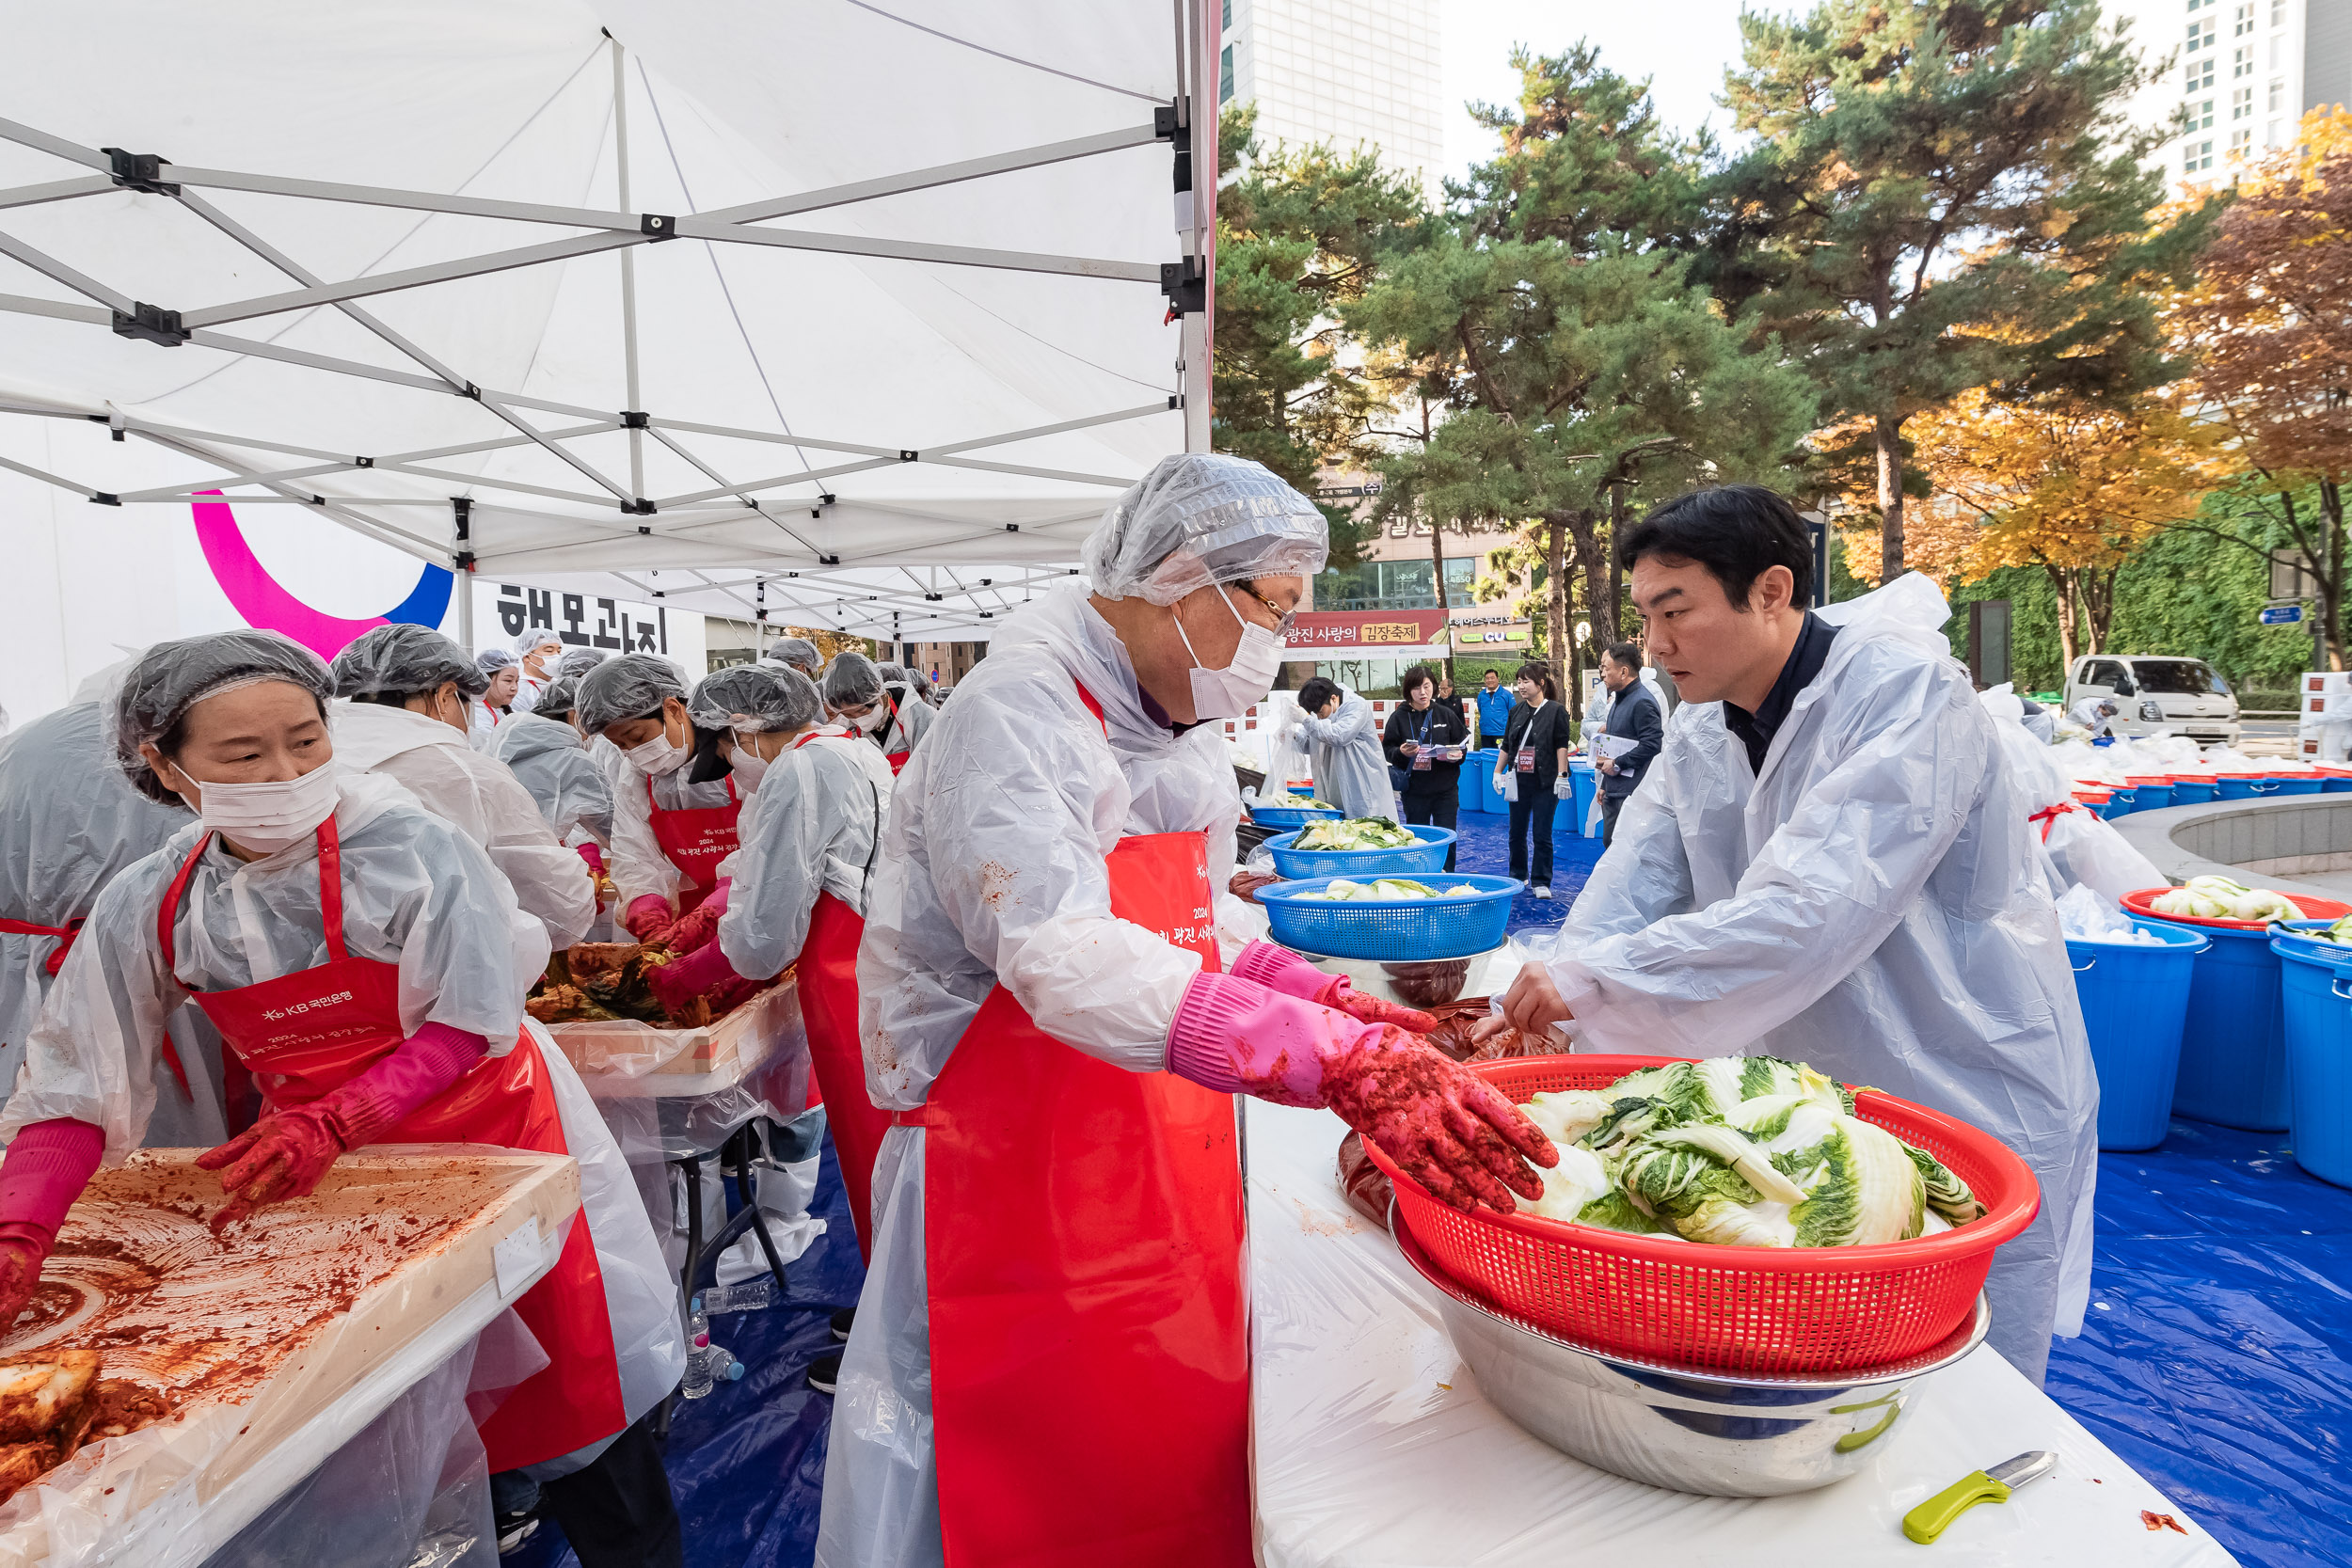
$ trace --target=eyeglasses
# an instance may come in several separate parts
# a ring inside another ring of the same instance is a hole
[[[1275,633],[1285,636],[1295,624],[1297,612],[1294,610],[1285,611],[1246,581],[1236,581],[1226,586],[1238,589],[1276,617]]]

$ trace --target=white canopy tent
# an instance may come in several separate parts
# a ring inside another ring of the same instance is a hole
[[[493,0],[297,6],[268,0],[190,8],[140,0],[93,14],[10,0],[8,118],[0,120],[0,467],[103,507],[177,509],[215,489],[244,508],[295,508],[426,561],[558,588],[893,638],[972,638],[1041,581],[1065,575],[1107,500],[1167,452],[1205,448],[1213,178],[1214,99],[1216,22],[1210,0],[1035,0],[980,8],[936,0]]]

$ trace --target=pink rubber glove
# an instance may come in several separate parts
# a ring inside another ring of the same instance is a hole
[[[606,868],[605,857],[601,847],[592,842],[579,846],[576,851],[594,873],[603,874]]]
[[[25,1126],[11,1142],[0,1165],[0,1333],[6,1332],[31,1299],[63,1218],[99,1165],[103,1148],[103,1133],[96,1125],[69,1118],[56,1118]]]
[[[197,1157],[199,1167],[221,1172],[222,1184],[230,1200],[210,1221],[215,1233],[263,1205],[310,1194],[341,1153],[371,1142],[442,1093],[487,1053],[485,1037],[430,1022],[385,1058],[321,1099],[270,1113],[237,1137]]]
[[[631,901],[623,916],[623,925],[633,938],[645,945],[660,945],[659,939],[666,934],[675,918],[669,903],[660,895],[644,895]]]
[[[1348,976],[1327,974],[1310,962],[1274,942],[1254,940],[1245,947],[1229,971],[1233,976],[1252,980],[1274,990],[1341,1011],[1363,1022],[1392,1024],[1418,1034],[1437,1028],[1438,1021],[1429,1014],[1395,1003],[1357,993]]]
[[[726,911],[732,879],[722,879],[701,903],[673,923],[660,944],[682,955],[699,951],[712,941],[720,919]]]
[[[717,942],[709,940],[697,949],[647,972],[647,985],[665,1010],[675,1016],[683,1012],[684,1005],[730,980],[740,978]]]
[[[1502,1212],[1515,1212],[1514,1192],[1532,1199],[1541,1196],[1543,1183],[1527,1164],[1556,1165],[1559,1151],[1540,1130],[1483,1079],[1412,1035],[1387,1024],[1365,1025],[1346,1015],[1231,975],[1204,973],[1191,980],[1170,1028],[1168,1071],[1218,1092],[1248,1094],[1278,1103],[1330,1108],[1441,1200],[1467,1212],[1483,1203]]]

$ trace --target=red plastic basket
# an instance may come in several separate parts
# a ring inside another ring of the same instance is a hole
[[[1963,1227],[1909,1242],[1841,1248],[1727,1247],[1628,1234],[1527,1214],[1465,1213],[1435,1198],[1367,1139],[1365,1150],[1392,1181],[1405,1222],[1437,1265],[1478,1293],[1540,1327],[1599,1350],[1707,1371],[1780,1373],[1861,1370],[1917,1354],[1947,1338],[1972,1311],[1997,1245],[2024,1231],[2040,1209],[2039,1186],[2027,1166],[1997,1140],[1950,1117],[1882,1093],[1860,1093],[1855,1114],[1931,1153],[1968,1184],[1990,1212]],[[1549,1091],[1602,1088],[1632,1071],[1685,1058],[1594,1054],[1515,1058],[1470,1067],[1516,1103]]]
[[[2268,922],[2224,917],[2204,917],[2160,913],[2153,909],[2153,899],[2177,890],[2168,887],[2133,891],[2123,895],[2122,904],[2136,914],[2158,920],[2191,926],[2249,931],[2264,929]],[[2282,891],[2283,895],[2302,911],[2304,918],[2336,920],[2352,913],[2352,904]]]

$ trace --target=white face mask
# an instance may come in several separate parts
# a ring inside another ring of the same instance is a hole
[[[202,825],[246,848],[267,855],[309,839],[334,810],[339,800],[338,769],[332,760],[292,780],[239,784],[208,782],[186,775],[199,785]]]
[[[624,755],[643,773],[650,777],[663,776],[675,771],[688,761],[691,755],[691,748],[675,745],[669,741],[664,732],[625,751]]]
[[[755,793],[771,763],[755,752],[737,744],[732,749],[732,770],[740,791],[746,794]]]
[[[855,728],[857,732],[869,736],[877,732],[889,717],[888,708],[879,704],[866,714],[853,718],[845,718],[845,721]]]
[[[1232,662],[1221,669],[1201,668],[1179,617],[1176,622],[1180,636],[1195,660],[1190,678],[1196,721],[1237,718],[1270,693],[1287,645],[1280,634],[1244,619],[1221,586],[1216,593],[1244,630]]]

